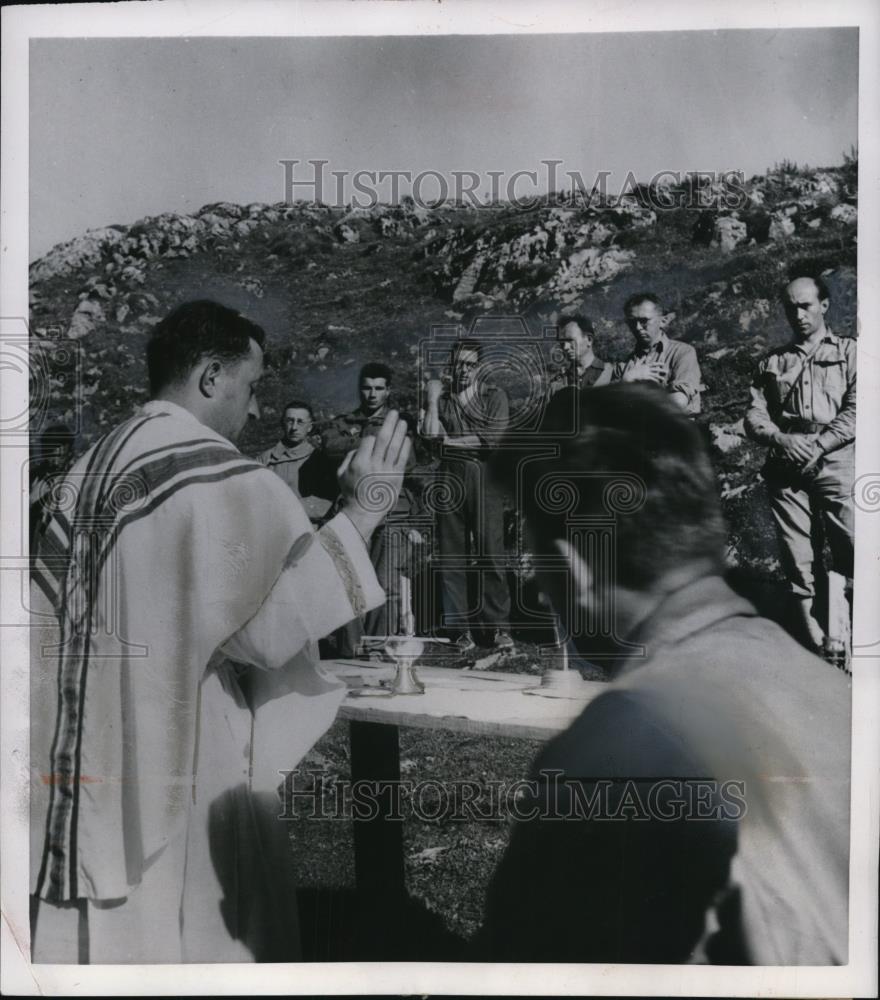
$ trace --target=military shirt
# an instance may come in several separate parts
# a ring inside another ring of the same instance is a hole
[[[826,452],[854,441],[855,435],[856,379],[856,340],[836,336],[829,330],[811,353],[797,343],[773,352],[759,362],[756,376],[750,390],[751,403],[745,418],[745,427],[750,437],[762,444],[773,445],[779,431],[797,431],[799,420],[822,426],[819,438],[820,447]]]

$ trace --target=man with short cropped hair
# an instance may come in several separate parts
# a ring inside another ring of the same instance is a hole
[[[522,483],[519,495],[540,582],[580,658],[607,665],[613,681],[583,695],[588,704],[573,723],[539,752],[526,793],[511,806],[516,824],[508,847],[489,888],[485,924],[478,938],[474,960],[585,963],[711,963],[725,965],[837,965],[848,961],[850,758],[850,683],[846,675],[817,658],[730,589],[723,578],[725,533],[711,462],[699,430],[658,386],[619,384],[578,392],[575,407],[562,391],[551,400],[536,448],[498,451],[498,470],[502,483]]]
[[[830,303],[829,289],[821,277],[799,275],[782,289],[783,304],[795,341],[760,360],[750,394],[751,404],[744,419],[747,436],[770,449],[763,471],[789,587],[805,640],[815,649],[823,649],[825,631],[814,616],[815,595],[813,525],[820,518],[830,547],[833,569],[851,580],[854,555],[854,522],[853,497],[857,342],[834,334],[824,319]]]
[[[699,414],[701,407],[702,378],[696,352],[692,346],[668,337],[666,330],[673,317],[663,309],[657,296],[650,292],[639,292],[629,297],[624,304],[624,313],[627,324],[635,340],[635,349],[628,358],[614,365],[611,378],[615,382],[648,382],[664,387],[674,402],[690,415]]]
[[[139,963],[285,961],[299,957],[295,885],[277,790],[282,779],[332,722],[345,689],[322,673],[315,654],[318,638],[383,600],[366,548],[385,511],[357,498],[363,476],[379,482],[392,505],[409,452],[405,425],[391,412],[374,438],[362,442],[340,467],[341,510],[316,533],[297,499],[278,477],[241,453],[235,445],[247,422],[261,416],[257,398],[266,339],[263,329],[227,307],[205,300],[181,304],[154,328],[146,349],[151,401],[96,442],[67,473],[40,548],[34,572],[31,689],[32,956],[35,962]]]
[[[313,523],[320,522],[329,509],[331,501],[315,494],[313,490],[320,488],[320,477],[316,459],[316,449],[309,438],[312,431],[314,417],[310,403],[299,400],[292,400],[285,405],[282,412],[282,437],[273,447],[262,452],[256,459],[281,478],[301,500],[305,509]]]
[[[607,384],[611,378],[612,365],[599,359],[594,352],[594,328],[591,320],[582,313],[562,315],[557,324],[557,339],[565,359],[566,364],[564,369],[558,372],[551,378],[548,389],[548,395],[552,396],[563,387],[575,387],[580,389]]]
[[[408,523],[415,510],[416,499],[409,483],[405,480],[393,509],[380,530],[374,533],[370,548],[371,559],[386,596],[385,602],[362,619],[354,620],[336,632],[337,650],[340,657],[354,657],[360,650],[359,644],[362,636],[384,636],[397,634],[401,631],[400,576],[411,571],[409,564],[412,546],[422,543],[421,534]],[[392,368],[381,362],[368,362],[360,369],[358,381],[359,406],[351,412],[337,416],[322,433],[322,458],[334,467],[363,439],[375,435],[385,419],[390,407],[393,379]],[[415,426],[413,420],[403,413],[409,427]]]

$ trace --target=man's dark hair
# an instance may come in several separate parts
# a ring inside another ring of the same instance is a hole
[[[387,365],[381,362],[368,362],[360,369],[358,380],[359,385],[367,378],[376,379],[381,378],[386,380],[386,385],[390,386],[393,378],[393,373],[391,368]]]
[[[311,419],[314,419],[314,412],[312,406],[307,402],[299,400],[293,400],[286,403],[282,410],[282,421],[287,411],[291,409],[299,409],[307,411]]]
[[[627,315],[632,309],[641,304],[648,302],[655,304],[659,311],[663,312],[663,308],[657,295],[651,292],[643,291],[632,294],[628,297],[624,303],[623,308],[624,315]]]
[[[540,548],[550,552],[553,541],[568,539],[569,518],[615,517],[616,559],[614,583],[634,589],[648,589],[661,575],[693,559],[715,559],[720,570],[725,534],[714,473],[700,431],[659,387],[640,384],[616,384],[583,390],[568,388],[557,393],[547,407],[535,455],[521,447],[498,450],[492,466],[494,475],[510,492],[518,476],[522,509]],[[548,442],[557,445],[558,455],[546,455]]]
[[[150,392],[153,397],[167,387],[183,381],[204,358],[212,357],[230,363],[247,358],[251,339],[264,349],[266,337],[263,329],[233,309],[209,300],[196,300],[180,305],[154,327],[147,346],[147,364]]]
[[[795,281],[801,279],[807,279],[813,282],[818,294],[819,301],[830,300],[831,296],[829,287],[821,275],[814,272],[794,269],[789,275],[787,279],[780,289],[780,297],[784,304],[786,301],[785,294],[789,285]]]
[[[592,336],[594,333],[593,323],[589,317],[582,313],[573,313],[561,316],[556,325],[557,335],[560,335],[566,326],[572,323],[579,327],[581,331]]]
[[[452,352],[452,363],[455,364],[461,352],[467,350],[476,352],[479,360],[482,357],[483,345],[481,341],[471,338],[456,341],[453,345]]]

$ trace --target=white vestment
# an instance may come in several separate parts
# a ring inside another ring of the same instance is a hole
[[[78,909],[88,916],[88,960],[129,962],[282,960],[297,957],[296,913],[286,827],[279,819],[278,785],[331,723],[346,689],[320,672],[316,640],[384,600],[361,536],[343,513],[315,533],[300,503],[281,480],[176,404],[156,400],[103,438],[75,464],[52,498],[56,508],[40,548],[33,582],[57,618],[37,613],[32,639],[32,884],[39,903],[34,960],[78,960],[52,954],[51,933],[40,932],[47,902],[57,915]]]

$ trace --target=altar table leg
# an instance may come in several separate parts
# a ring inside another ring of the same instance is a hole
[[[358,891],[368,893],[377,900],[396,900],[404,895],[405,889],[402,820],[387,819],[394,801],[388,792],[370,797],[379,803],[378,813],[374,818],[353,820],[355,872]],[[351,767],[353,782],[400,782],[399,732],[398,726],[353,720],[350,725]]]

